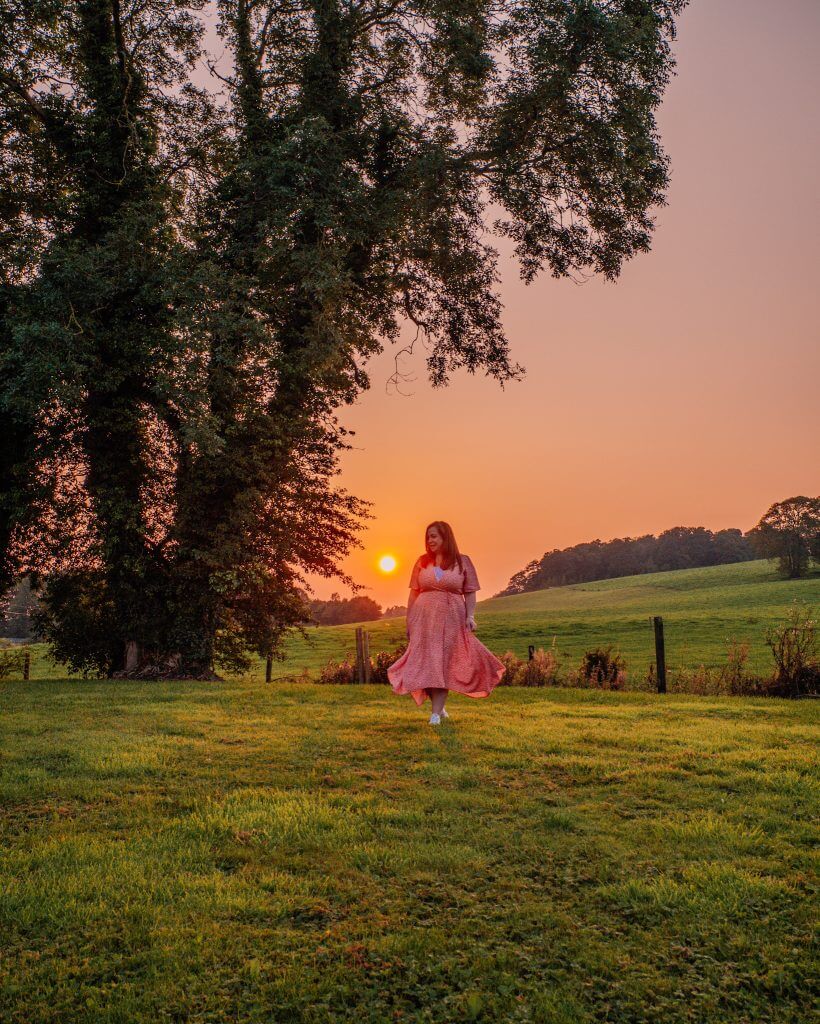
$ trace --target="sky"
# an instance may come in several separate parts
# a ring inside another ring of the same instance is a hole
[[[772,503],[797,494],[820,494],[820,431],[817,255],[820,215],[817,199],[820,6],[815,0],[694,0],[681,17],[674,49],[678,66],[657,119],[673,171],[667,206],[658,210],[653,249],[626,264],[616,284],[594,279],[580,285],[543,276],[527,287],[502,245],[501,292],[512,359],[526,367],[525,380],[505,384],[459,371],[446,389],[433,389],[426,377],[422,343],[400,366],[415,379],[399,392],[387,382],[395,366],[393,346],[367,365],[372,387],[339,417],[356,434],[342,458],[339,485],[371,503],[374,514],[343,566],[383,606],[407,603],[410,567],[424,548],[424,527],[439,518],[452,524],[460,550],[472,556],[485,599],[505,587],[511,575],[548,550],[591,540],[660,532],[675,526],[750,529]],[[338,580],[310,576],[316,598],[351,594]],[[390,576],[379,572],[378,560],[389,553],[399,564]]]

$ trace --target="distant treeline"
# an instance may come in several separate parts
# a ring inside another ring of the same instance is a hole
[[[333,625],[376,620],[382,617],[382,607],[371,598],[364,596],[342,599],[335,592],[329,600],[311,600],[307,602],[310,612],[307,622],[319,625]]]
[[[618,538],[605,542],[597,540],[547,552],[538,560],[534,560],[511,578],[508,587],[495,596],[503,596],[577,583],[662,571],[718,565],[751,560],[759,557],[740,529],[725,529],[715,533],[703,527],[674,527],[656,536],[649,534],[634,538]]]

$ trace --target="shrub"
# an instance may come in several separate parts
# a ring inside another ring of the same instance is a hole
[[[720,670],[721,692],[736,696],[765,696],[771,692],[771,687],[764,679],[749,674],[746,670],[746,663],[748,659],[749,649],[749,642],[739,642],[733,639],[729,643],[727,651],[727,662]]]
[[[769,690],[773,695],[793,697],[809,694],[816,695],[820,692],[820,666],[817,659],[817,646],[816,623],[812,609],[802,604],[794,603],[790,609],[785,624],[767,629],[765,638],[775,660],[775,669]]]
[[[24,652],[21,648],[16,648],[4,640],[0,640],[0,679],[7,679],[11,676],[17,674],[22,675],[24,663]]]
[[[321,670],[316,680],[319,684],[352,684],[357,682],[356,666],[355,659],[352,662],[349,655],[344,658],[342,662],[337,662],[330,660]]]
[[[547,652],[542,648],[535,649],[532,659],[524,660],[520,659],[511,651],[507,651],[499,657],[505,667],[505,671],[497,685],[535,687],[559,685],[558,678],[559,659],[555,651],[555,640],[552,646]]]
[[[348,654],[341,662],[329,661],[321,671],[316,681],[323,684],[350,685],[358,682],[356,660],[354,655]],[[371,683],[380,684],[388,684],[387,668],[392,664],[403,654],[407,647],[407,642],[400,644],[393,652],[386,651],[377,653],[375,659],[371,657],[371,672],[370,677]]]
[[[560,663],[553,643],[552,647],[545,652],[541,647],[535,650],[532,659],[522,662],[515,677],[515,685],[527,687],[538,687],[558,685],[558,671]]]
[[[521,660],[513,652],[508,650],[504,654],[500,655],[500,659],[505,667],[505,671],[500,680],[498,685],[503,686],[515,685],[515,679],[522,664]]]
[[[748,677],[745,670],[745,664],[748,659],[749,647],[748,642],[739,642],[733,639],[729,643],[727,654],[727,664],[720,669],[721,686],[731,695],[740,695],[747,692],[747,681]]]
[[[722,692],[721,677],[720,670],[711,668],[702,664],[693,670],[682,667],[675,673],[668,673],[668,691],[705,696],[716,696]]]
[[[404,642],[391,652],[378,652],[375,659],[371,659],[371,683],[389,684],[389,679],[387,675],[387,669],[393,663],[406,651],[408,643]]]
[[[612,654],[612,646],[605,648],[597,648],[584,654],[576,675],[577,685],[605,689],[619,690],[624,688],[626,680],[626,664],[620,653]]]

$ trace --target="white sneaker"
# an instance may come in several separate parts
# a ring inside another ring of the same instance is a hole
[[[443,718],[448,718],[450,717],[446,710],[447,709],[442,709],[441,716]]]
[[[439,714],[433,713],[430,718],[429,723],[431,725],[441,725],[441,718]]]

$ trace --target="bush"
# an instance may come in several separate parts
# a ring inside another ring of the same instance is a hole
[[[546,651],[541,648],[535,650],[532,658],[522,663],[516,675],[515,685],[529,687],[558,686],[558,671],[560,663],[553,643],[552,647]]]
[[[499,658],[505,666],[505,670],[499,682],[498,686],[504,686],[515,685],[515,680],[522,664],[521,660],[511,651],[508,650],[503,654]]]
[[[547,652],[540,648],[536,649],[532,659],[526,660],[521,660],[511,651],[507,651],[499,657],[505,667],[505,671],[498,685],[533,687],[538,687],[559,685],[558,676],[559,660],[555,651],[555,641],[552,646]]]
[[[764,696],[771,693],[771,686],[762,678],[748,674],[745,667],[749,652],[749,642],[739,642],[731,639],[727,651],[727,664],[720,669],[721,692],[736,696]]]
[[[0,640],[0,679],[7,679],[11,676],[17,674],[22,676],[24,664],[24,652],[21,648],[17,648],[5,641]]]
[[[767,629],[765,638],[775,660],[775,668],[769,691],[774,695],[792,697],[807,695],[816,695],[820,693],[820,667],[817,657],[816,621],[811,608],[795,602],[790,609],[785,624]]]
[[[387,675],[387,669],[392,664],[406,651],[408,644],[404,642],[392,652],[380,652],[376,655],[375,660],[371,658],[371,683],[389,684],[389,679]]]
[[[722,688],[731,695],[741,695],[747,692],[748,688],[747,682],[749,678],[745,670],[745,664],[748,659],[749,647],[748,642],[739,642],[733,639],[729,642],[726,665],[721,668],[720,675]]]
[[[711,668],[702,664],[693,670],[682,667],[675,673],[668,673],[667,685],[669,692],[674,692],[705,696],[716,696],[722,692],[722,688],[720,670]]]
[[[329,661],[321,671],[316,681],[323,684],[348,685],[358,683],[357,669],[355,655],[349,654],[341,662]],[[370,682],[376,684],[389,684],[387,670],[407,649],[406,641],[391,652],[386,651],[377,653],[375,659],[371,657],[371,667]]]
[[[355,659],[351,661],[349,654],[342,662],[336,662],[331,660],[322,668],[315,682],[322,684],[352,684],[357,682],[356,664]]]
[[[615,690],[620,690],[624,688],[626,680],[626,664],[620,653],[612,654],[612,646],[605,648],[597,648],[584,654],[576,675],[577,685],[581,686]]]

